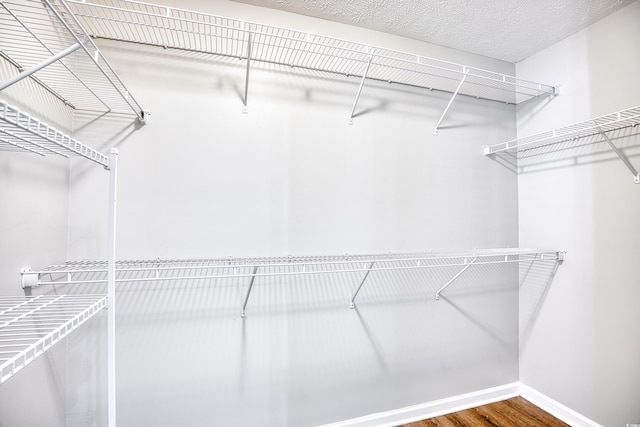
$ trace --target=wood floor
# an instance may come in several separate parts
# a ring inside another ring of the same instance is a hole
[[[569,427],[569,425],[559,420],[520,396],[510,399],[462,411],[421,421],[408,424],[401,427]]]

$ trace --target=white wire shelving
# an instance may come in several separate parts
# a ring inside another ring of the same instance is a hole
[[[0,297],[0,385],[24,368],[30,363],[106,307],[107,299],[106,295],[60,295],[44,296],[32,297]]]
[[[246,308],[256,278],[313,275],[333,275],[341,273],[361,273],[362,277],[352,296],[350,306],[354,308],[357,295],[364,285],[369,274],[375,272],[448,268],[458,272],[436,292],[436,297],[470,267],[483,265],[551,260],[562,263],[565,256],[565,251],[504,248],[449,251],[434,251],[421,253],[324,256],[310,256],[254,258],[174,259],[122,260],[116,262],[116,282],[124,283],[177,281],[194,279],[203,280],[234,278],[248,278],[249,282],[242,309],[242,316],[246,316]],[[22,286],[28,288],[44,285],[83,284],[100,284],[106,282],[106,262],[98,260],[72,261],[59,265],[53,265],[41,270],[22,270]]]
[[[351,114],[352,119],[364,83],[367,79],[450,92],[453,96],[436,127],[436,131],[457,94],[515,104],[540,95],[558,95],[554,86],[529,81],[490,71],[428,57],[295,30],[181,9],[128,0],[67,0],[69,7],[82,23],[88,33],[95,37],[229,57],[246,60],[246,83],[243,103],[246,110],[250,64],[255,61],[358,77],[362,78]]]
[[[623,162],[631,172],[635,183],[640,184],[640,176],[637,170],[632,164],[626,155],[618,148],[607,134],[640,125],[640,105],[630,108],[546,132],[512,140],[502,143],[484,147],[484,155],[490,155],[507,152],[517,158],[525,155],[529,156],[544,153],[551,149],[570,149],[579,145],[581,140],[589,138],[599,138],[599,142],[605,142]]]
[[[109,169],[110,161],[109,156],[83,144],[30,115],[21,111],[0,99],[0,151],[15,151],[35,153],[42,156],[51,155],[57,155],[67,158],[72,155],[84,157]]]
[[[0,91],[24,78],[31,78],[73,109],[107,112],[113,111],[134,113],[143,123],[146,118],[146,113],[130,93],[63,0],[2,0],[0,4],[0,25],[2,29],[0,40],[0,56],[15,67],[16,73],[0,83]]]

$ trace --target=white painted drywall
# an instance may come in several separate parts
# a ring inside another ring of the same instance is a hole
[[[520,378],[522,382],[604,426],[614,426],[640,422],[640,311],[636,308],[640,295],[640,268],[638,263],[640,228],[640,185],[634,184],[629,170],[608,150],[592,147],[560,153],[540,171],[520,174],[518,187],[520,242],[522,246],[544,245],[568,249],[568,257],[539,306],[532,310],[532,295],[541,295],[542,289],[521,289]],[[637,81],[637,71],[640,66],[640,1],[635,3],[516,65],[517,77],[538,79],[562,85],[562,95],[546,105],[526,105],[518,111],[518,136],[524,136],[585,120],[640,104],[640,86]],[[625,151],[636,168],[640,168],[638,132],[627,131],[614,139]]]

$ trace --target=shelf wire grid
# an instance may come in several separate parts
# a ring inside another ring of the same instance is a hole
[[[0,24],[3,33],[0,39],[0,55],[21,71],[39,65],[53,56],[77,44],[81,45],[78,49],[36,72],[32,75],[52,93],[72,108],[83,110],[132,112],[144,121],[144,114],[142,108],[128,90],[69,9],[63,0],[3,0],[0,4]]]
[[[515,249],[514,248],[453,251],[436,251],[417,253],[393,254],[302,256],[249,258],[175,259],[123,260],[116,261],[116,282],[151,282],[174,281],[193,279],[215,279],[253,277],[273,277],[336,274],[345,273],[395,271],[463,267],[472,265],[515,263],[528,261],[551,260],[562,261],[565,252],[554,250]],[[37,284],[42,285],[50,284],[55,285],[80,283],[85,284],[99,284],[106,283],[107,263],[102,260],[82,260],[53,265],[38,271],[25,271],[22,275],[37,276]]]
[[[352,76],[363,76],[371,59],[367,79],[453,92],[466,74],[466,79],[459,94],[509,103],[518,103],[543,94],[556,94],[553,86],[529,81],[502,74],[423,56],[310,33],[197,12],[127,0],[67,0],[68,5],[92,36],[109,39],[244,59],[250,50],[250,60]]]
[[[96,314],[102,309],[106,307],[107,297],[103,295],[42,295],[34,297],[0,297],[0,384],[6,381]]]
[[[516,157],[540,153],[559,145],[564,149],[579,145],[581,140],[600,136],[603,133],[611,132],[640,125],[640,105],[605,115],[557,129],[485,147],[485,154],[488,155],[507,151],[515,153]]]
[[[63,133],[1,100],[0,101],[0,151],[16,151],[36,153],[42,156],[49,154],[57,155],[67,158],[72,155],[80,156],[99,164],[108,169],[110,164],[109,157]]]

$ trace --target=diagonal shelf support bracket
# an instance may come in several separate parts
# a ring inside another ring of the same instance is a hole
[[[457,279],[460,276],[478,260],[478,257],[476,257],[468,264],[454,276],[437,291],[436,290],[435,299],[439,301],[441,292]]]
[[[0,85],[0,91],[20,81],[25,78],[30,76],[40,70],[58,61],[79,49],[82,45],[79,43],[75,43],[75,44],[52,56],[47,59],[39,64],[32,67],[21,72],[12,78],[5,82]]]
[[[465,67],[463,76],[454,93],[453,94],[446,107],[435,127],[434,132],[435,135],[438,135],[438,131],[441,124],[443,120],[451,106],[454,100],[458,94],[468,75],[469,70]]]
[[[247,49],[247,53],[246,72],[244,93],[242,113],[247,114],[248,112],[248,98],[249,80],[251,61],[252,39],[252,32],[248,30]]]
[[[355,308],[355,300],[357,296],[364,284],[374,265],[375,261],[372,261],[366,269],[367,270],[361,282],[355,292],[351,300],[350,306],[351,310]]]
[[[259,267],[255,266],[252,274],[251,279],[247,293],[244,300],[241,317],[246,319],[246,309],[251,292],[254,284],[256,275]]]
[[[627,156],[614,144],[604,131],[600,130],[600,134],[612,149],[615,153],[631,172],[633,175],[635,184],[640,184],[640,175],[633,165],[631,163]]]
[[[361,80],[352,108],[349,121],[349,124],[352,125],[356,107],[358,102],[365,82],[372,62],[373,55],[369,55],[366,68]]]

